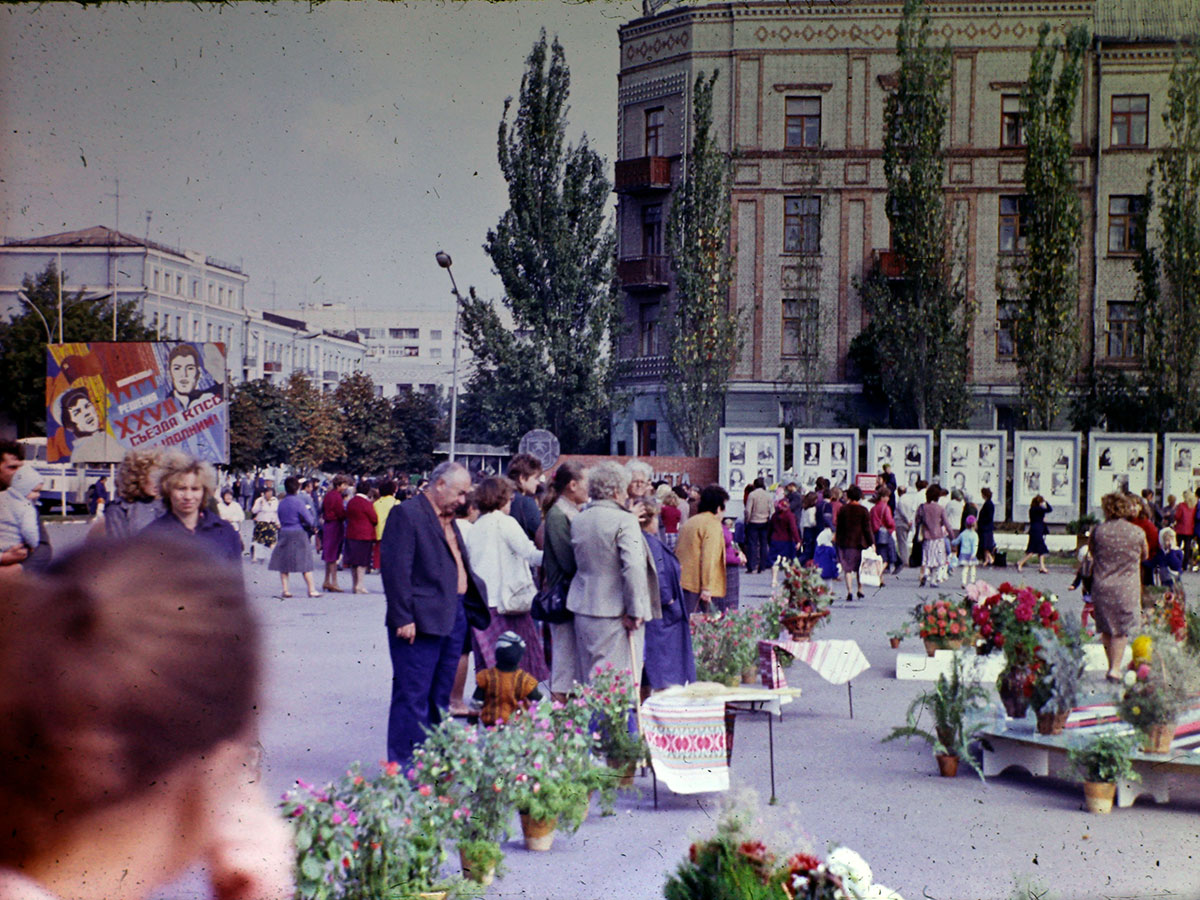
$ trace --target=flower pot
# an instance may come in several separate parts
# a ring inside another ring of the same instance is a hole
[[[741,674],[741,684],[757,684],[759,681],[758,666],[751,666],[744,669]]]
[[[617,786],[623,788],[632,786],[634,776],[636,769],[636,762],[624,762],[616,760],[610,758],[606,760],[608,767],[619,773]]]
[[[1105,782],[1084,782],[1084,790],[1085,804],[1088,812],[1100,814],[1107,814],[1111,812],[1115,796],[1116,788],[1115,783]]]
[[[817,624],[829,615],[829,609],[811,612],[788,611],[781,615],[781,623],[794,641],[805,641],[809,640]]]
[[[460,861],[463,874],[465,878],[482,886],[487,886],[493,883],[495,876],[495,864],[489,864],[479,867],[472,867],[460,849]]]
[[[924,646],[928,657],[933,657],[940,646],[938,642],[927,638],[924,641]]]
[[[526,849],[533,851],[547,851],[551,849],[553,843],[557,821],[557,817],[549,819],[534,819],[525,813],[521,813],[520,818]]]
[[[957,755],[949,754],[936,754],[939,772],[942,777],[956,777],[958,772],[959,758]]]
[[[900,638],[893,637],[889,638],[889,642],[892,649],[898,649],[902,643]]]
[[[998,693],[1003,703],[1006,713],[1010,718],[1023,719],[1027,714],[1030,700],[1025,690],[1026,685],[1030,682],[1032,675],[1027,666],[1007,667],[998,679],[997,686]]]
[[[1155,724],[1147,728],[1144,736],[1142,750],[1147,753],[1166,754],[1171,753],[1171,746],[1175,732],[1175,721]]]
[[[1037,721],[1037,733],[1044,735],[1060,735],[1063,731],[1068,717],[1068,713],[1038,712],[1036,717]]]

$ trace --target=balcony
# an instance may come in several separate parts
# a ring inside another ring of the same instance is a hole
[[[666,255],[620,259],[617,263],[617,274],[623,288],[629,291],[666,291],[669,286],[670,262]]]
[[[622,380],[645,379],[660,379],[667,374],[667,358],[663,356],[646,356],[621,359],[618,364],[618,377]]]
[[[618,193],[631,193],[669,190],[671,185],[671,160],[666,157],[653,156],[617,161],[615,165],[615,183],[614,190]]]

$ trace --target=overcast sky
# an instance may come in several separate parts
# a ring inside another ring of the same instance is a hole
[[[574,142],[583,131],[612,167],[616,136],[617,27],[641,13],[637,1],[365,2],[242,4],[210,9],[179,3],[81,8],[73,4],[6,6],[0,10],[0,232],[15,238],[114,223],[116,180],[120,182],[120,230],[142,237],[149,230],[150,238],[242,264],[250,277],[247,302],[288,309],[304,301],[345,300],[360,307],[428,307],[450,302],[449,282],[432,257],[439,247],[451,252],[461,290],[474,283],[485,297],[502,293],[481,245],[508,202],[496,161],[497,128],[506,96],[517,94],[525,59],[542,26],[562,40],[572,77],[569,135]]]

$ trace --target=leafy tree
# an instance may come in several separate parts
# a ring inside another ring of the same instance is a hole
[[[334,392],[334,401],[340,411],[341,437],[345,452],[341,461],[350,471],[361,474],[379,475],[398,465],[403,460],[403,435],[396,427],[392,414],[392,404],[381,396],[376,396],[376,388],[370,376],[362,373],[355,373],[343,377]]]
[[[230,466],[233,471],[251,472],[261,467],[284,464],[289,461],[292,448],[300,438],[301,426],[292,412],[287,396],[281,388],[263,378],[235,385],[230,398]]]
[[[1028,82],[1022,92],[1023,118],[1026,142],[1025,171],[1025,208],[1021,226],[1027,247],[1016,265],[1018,301],[1012,326],[1023,401],[1031,428],[1051,429],[1059,413],[1076,369],[1080,339],[1078,309],[1078,252],[1082,225],[1081,208],[1071,164],[1071,125],[1080,88],[1084,55],[1088,44],[1088,30],[1082,26],[1071,29],[1064,44],[1049,42],[1050,24],[1043,23],[1032,55]]]
[[[332,395],[323,393],[302,373],[294,372],[287,381],[283,391],[292,418],[299,430],[295,441],[292,445],[287,463],[302,472],[310,472],[323,466],[328,462],[341,461],[345,456],[345,447],[342,440],[339,411]]]
[[[1156,431],[1160,428],[1160,417],[1136,375],[1109,367],[1092,367],[1080,391],[1072,396],[1070,406],[1070,425],[1073,430],[1086,431],[1101,429],[1116,432],[1133,432]]]
[[[955,275],[950,249],[953,244],[944,198],[946,93],[950,64],[950,48],[932,46],[932,30],[922,0],[905,0],[896,46],[900,64],[897,87],[887,97],[884,113],[884,165],[888,186],[887,210],[895,249],[905,265],[903,278],[887,279],[877,267],[858,287],[870,319],[871,344],[875,347],[881,384],[889,400],[894,424],[937,429],[964,425],[971,405],[967,390],[967,339],[974,311],[968,306],[960,278]]]
[[[1136,265],[1139,277],[1139,302],[1143,331],[1142,371],[1144,383],[1158,412],[1160,425],[1165,430],[1194,431],[1200,429],[1200,50],[1193,46],[1188,53],[1175,59],[1163,118],[1168,140],[1152,166],[1152,178],[1158,176],[1157,192],[1152,180],[1146,191],[1148,200],[1154,196],[1159,214],[1160,250],[1149,245],[1145,238],[1145,221],[1141,230],[1142,253]]]
[[[37,314],[21,303],[21,310],[9,322],[0,322],[0,383],[5,387],[0,393],[0,407],[13,421],[22,435],[45,433],[46,326]],[[69,294],[63,290],[63,337],[65,342],[111,341],[112,337],[112,305],[110,296],[87,299],[82,290]],[[59,277],[56,265],[52,262],[35,277],[24,275],[21,290],[51,325],[52,335],[57,338]],[[153,340],[153,335],[142,319],[137,300],[127,300],[117,304],[117,338],[121,341]]]
[[[411,473],[431,471],[434,464],[433,452],[436,443],[446,438],[447,423],[439,398],[425,392],[408,391],[399,393],[392,401],[392,419],[398,432],[404,436],[404,457],[402,463],[403,470]]]
[[[509,207],[483,244],[505,288],[504,303],[511,312],[517,334],[508,339],[495,339],[503,328],[493,307],[472,294],[464,304],[463,329],[475,358],[468,391],[479,410],[498,410],[504,414],[483,436],[513,442],[528,428],[545,427],[555,432],[567,452],[591,447],[606,435],[614,401],[612,339],[620,319],[612,282],[613,230],[605,221],[605,206],[611,190],[604,159],[590,148],[585,134],[576,146],[565,141],[570,76],[562,47],[556,39],[548,47],[544,30],[528,57],[514,121],[507,121],[512,99],[506,100],[498,138],[498,162],[508,185]],[[516,389],[521,401],[514,407],[507,402]]]
[[[727,388],[739,343],[737,314],[729,309],[730,254],[729,249],[730,209],[729,157],[719,148],[712,130],[712,97],[717,71],[707,78],[697,75],[693,97],[693,142],[685,161],[682,185],[673,193],[666,234],[675,276],[675,308],[670,332],[665,398],[667,420],[688,455],[700,456],[721,422]]]

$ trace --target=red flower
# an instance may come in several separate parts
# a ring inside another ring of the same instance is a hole
[[[400,766],[398,762],[393,761],[387,763],[384,770],[386,775],[395,777],[400,771]]]
[[[811,854],[799,852],[788,859],[787,864],[789,870],[789,874],[792,875],[817,870],[821,864],[819,859]]]

